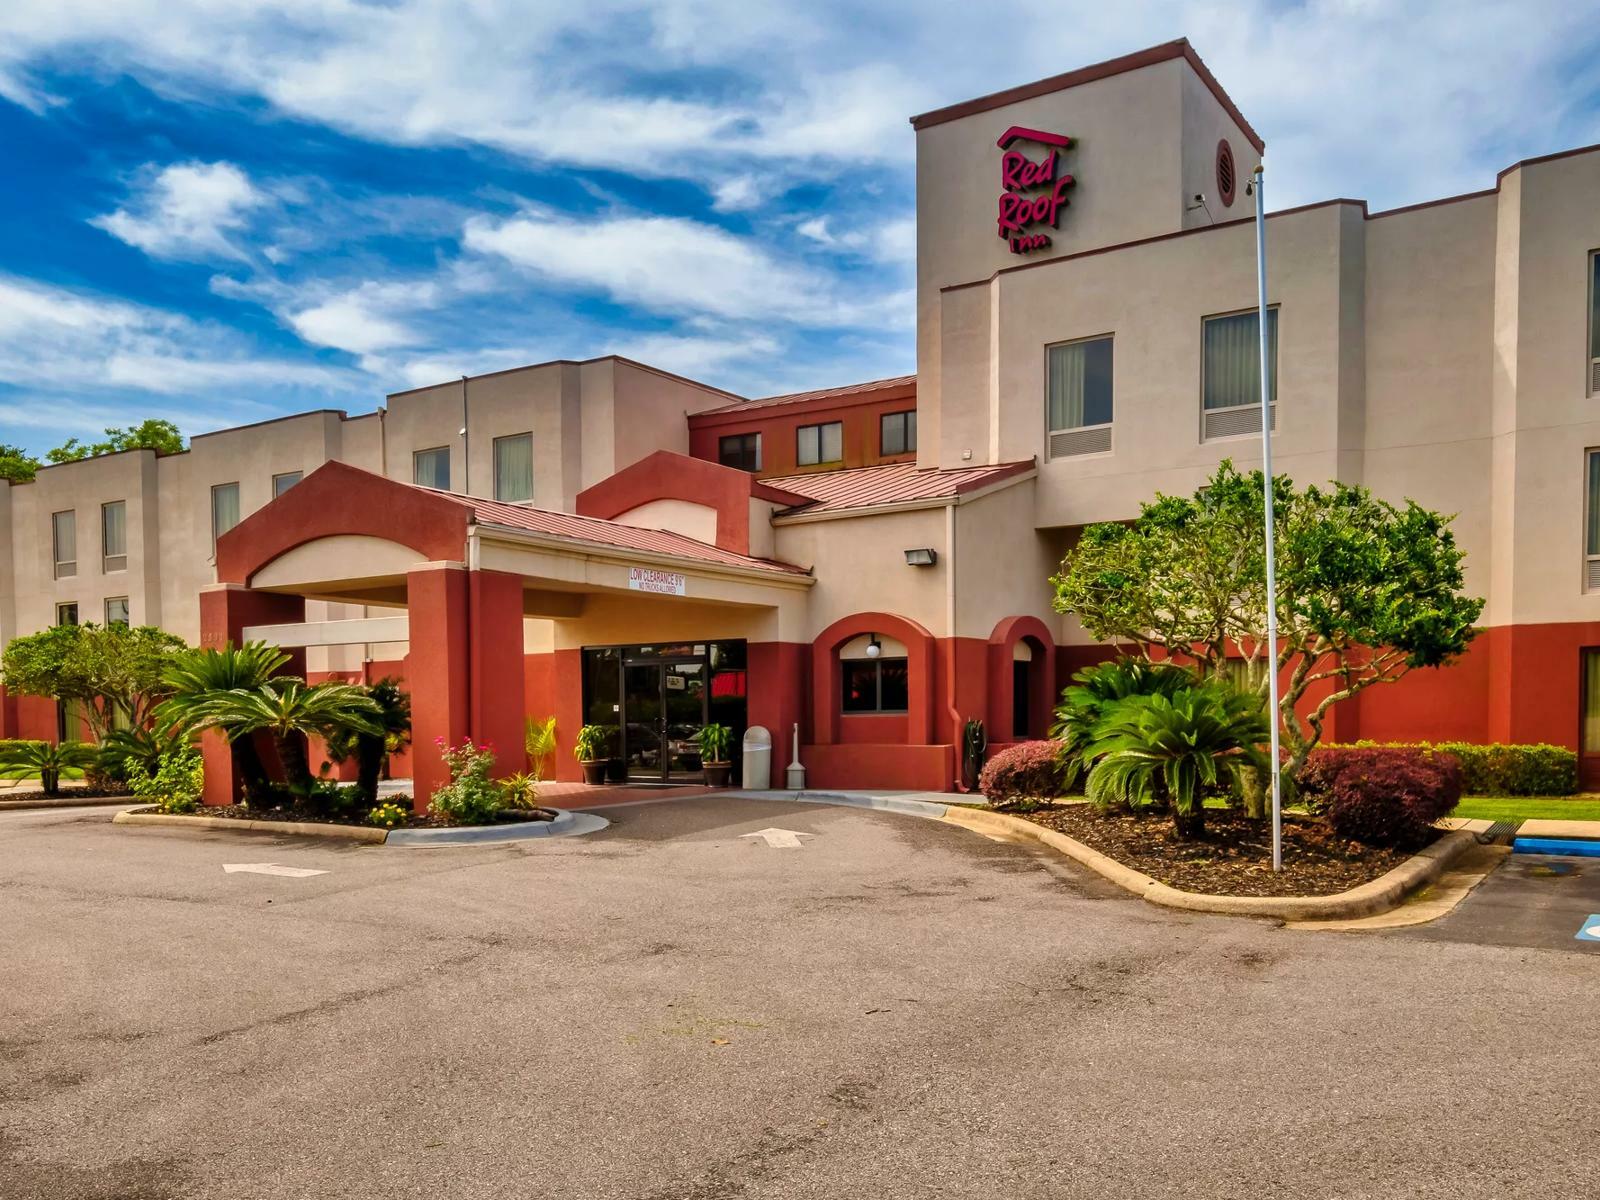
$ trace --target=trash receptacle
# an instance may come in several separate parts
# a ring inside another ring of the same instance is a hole
[[[747,729],[743,737],[742,787],[752,790],[768,790],[771,786],[772,736],[765,727],[753,726]]]

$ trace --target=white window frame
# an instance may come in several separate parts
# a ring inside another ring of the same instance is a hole
[[[77,576],[77,558],[76,553],[77,533],[75,508],[53,512],[51,516],[51,534],[53,577],[57,579],[71,578]],[[60,517],[70,517],[72,526],[71,558],[62,558]]]
[[[1198,373],[1200,441],[1207,442],[1250,436],[1260,436],[1259,396],[1244,404],[1208,409],[1205,404],[1206,372],[1205,345],[1205,329],[1209,322],[1260,313],[1258,305],[1247,308],[1204,315],[1201,320],[1200,356]],[[1282,322],[1279,303],[1268,303],[1269,320],[1277,338],[1272,358],[1273,372],[1268,416],[1271,430],[1276,431],[1276,413],[1280,371]]]
[[[105,598],[103,608],[104,624],[108,629],[113,623],[111,612],[111,605],[116,602],[120,602],[126,609],[126,616],[121,623],[131,627],[131,602],[129,596],[114,596]]]
[[[917,409],[881,413],[879,417],[879,451],[881,457],[887,457],[917,453],[917,439],[916,435]],[[885,423],[892,418],[901,418],[902,440],[906,443],[901,449],[893,451],[887,449],[884,437]]]
[[[1582,477],[1583,495],[1583,539],[1584,561],[1582,590],[1587,593],[1600,593],[1600,553],[1589,553],[1590,539],[1589,535],[1593,523],[1600,520],[1600,513],[1590,501],[1590,477],[1600,463],[1600,448],[1592,447],[1585,450],[1584,473]]]
[[[1046,459],[1053,460],[1111,453],[1113,449],[1113,435],[1116,413],[1116,349],[1114,333],[1107,332],[1050,343],[1045,346],[1044,376],[1045,384],[1044,411],[1046,430]],[[1112,420],[1092,425],[1053,427],[1050,417],[1050,363],[1053,351],[1061,347],[1094,343],[1103,341],[1111,343],[1112,366],[1111,375],[1112,399]]]
[[[272,475],[272,489],[273,499],[279,498],[294,486],[298,485],[304,478],[304,472],[298,470],[280,473]],[[289,480],[287,484],[282,481]]]
[[[1596,287],[1596,274],[1600,269],[1600,250],[1591,250],[1587,256],[1586,265],[1587,319],[1585,323],[1586,347],[1588,367],[1586,375],[1586,394],[1590,397],[1600,396],[1600,348],[1596,343],[1600,336],[1600,309],[1600,299]]]
[[[420,484],[418,477],[418,462],[425,455],[432,455],[443,453],[445,462],[445,476],[444,487],[436,490],[453,491],[450,447],[446,444],[418,449],[413,452],[413,484],[420,486],[434,486]]]
[[[126,500],[104,502],[101,506],[102,573],[106,574],[127,571],[127,519]],[[121,554],[111,554],[107,545],[107,517],[113,507],[120,507],[122,511],[122,530],[123,542]]]
[[[242,491],[238,480],[213,485],[210,489],[210,511],[213,548],[215,549],[217,540],[243,520],[244,515],[242,507]],[[228,488],[233,488],[237,499],[238,519],[228,530],[218,530],[217,496],[219,492]]]
[[[493,475],[492,484],[495,500],[501,502],[531,504],[533,500],[534,484],[534,439],[531,430],[492,438],[491,464]],[[502,448],[512,442],[526,439],[528,458],[529,494],[525,497],[510,498],[501,495],[501,464],[500,459]]]
[[[80,623],[79,606],[77,602],[60,602],[55,605],[56,621],[56,626],[69,625],[75,626]],[[71,615],[71,620],[66,622],[63,618],[69,611]]]

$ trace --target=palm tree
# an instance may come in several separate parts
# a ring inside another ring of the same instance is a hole
[[[552,715],[541,721],[531,717],[526,718],[524,747],[531,769],[532,778],[536,781],[542,781],[550,761],[557,752],[556,717]]]
[[[179,725],[162,723],[152,728],[138,727],[112,730],[99,745],[99,768],[114,777],[126,780],[131,764],[139,763],[150,777],[155,777],[163,758],[182,751],[192,740],[193,734]]]
[[[324,737],[350,731],[382,738],[378,704],[359,686],[332,681],[311,685],[295,677],[281,677],[268,680],[252,690],[237,689],[215,692],[194,706],[193,719],[198,727],[219,729],[233,742],[261,730],[273,738],[289,789],[301,797],[309,795],[313,782],[307,758],[304,736],[311,733]]]
[[[1236,784],[1242,768],[1267,769],[1260,747],[1271,735],[1260,698],[1242,693],[1225,682],[1209,680],[1171,694],[1133,697],[1112,704],[1097,727],[1089,751],[1099,759],[1088,777],[1088,798],[1101,805],[1118,802],[1134,806],[1166,801],[1171,807],[1176,832],[1183,838],[1199,837],[1204,831],[1204,791],[1223,782]]]
[[[171,694],[155,710],[154,719],[158,728],[172,727],[190,733],[204,726],[197,716],[216,695],[231,691],[252,691],[262,686],[290,661],[290,655],[256,640],[237,648],[229,643],[222,649],[190,649],[175,656],[162,677]],[[267,782],[265,769],[252,737],[229,737],[230,751],[247,800],[262,796]]]
[[[357,784],[363,797],[370,803],[376,803],[378,783],[388,756],[401,750],[410,741],[411,723],[411,704],[408,694],[401,689],[399,679],[386,676],[362,690],[377,706],[373,718],[378,732],[367,732],[352,726],[331,732],[327,739],[329,755],[335,761],[343,761],[353,754],[357,760]]]
[[[25,740],[0,743],[0,778],[22,779],[39,778],[44,796],[60,795],[60,780],[70,777],[82,778],[83,771],[96,763],[97,749],[93,744],[73,742],[50,743],[42,741]]]
[[[1169,663],[1152,663],[1141,658],[1130,657],[1106,661],[1086,668],[1073,675],[1074,684],[1063,690],[1050,736],[1061,742],[1065,786],[1070,788],[1093,764],[1094,756],[1089,751],[1095,740],[1096,730],[1111,705],[1131,697],[1157,695],[1170,696],[1180,690],[1194,687],[1199,680],[1191,670]]]

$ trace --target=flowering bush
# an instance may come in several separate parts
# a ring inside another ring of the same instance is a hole
[[[496,759],[489,744],[478,746],[469,738],[457,747],[450,747],[441,739],[436,739],[442,758],[450,773],[451,782],[436,790],[431,800],[430,810],[433,814],[463,824],[486,824],[493,821],[502,805],[501,786],[488,775]]]
[[[368,815],[368,822],[379,827],[392,830],[405,823],[407,816],[407,810],[398,804],[391,802],[386,802],[373,807]]]
[[[1312,751],[1297,779],[1302,796],[1314,813],[1323,814],[1335,832],[1370,845],[1408,849],[1423,845],[1430,837],[1432,824],[1456,808],[1462,789],[1462,771],[1455,756],[1414,747],[1328,747]]]
[[[1031,741],[1009,747],[994,755],[985,765],[979,777],[979,789],[993,808],[1002,809],[1031,807],[1041,801],[1052,800],[1065,790],[1065,768],[1062,755],[1062,743],[1058,741]]]
[[[192,746],[185,745],[179,749],[160,755],[155,775],[149,774],[144,763],[137,760],[130,760],[128,766],[128,783],[130,791],[137,797],[150,803],[167,813],[190,813],[199,809],[203,792],[203,767],[200,753]]]

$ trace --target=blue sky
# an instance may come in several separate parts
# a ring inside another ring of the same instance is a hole
[[[850,382],[914,369],[912,114],[1186,34],[1266,140],[1274,208],[1342,195],[1389,207],[1492,185],[1495,171],[1518,159],[1600,140],[1600,2],[1521,2],[1077,3],[1066,0],[995,0],[979,6],[884,2],[503,3],[498,0],[15,0],[0,11],[0,439],[39,450],[110,425],[164,415],[191,433],[317,406],[369,411],[389,391],[543,359],[619,352],[750,396]]]

